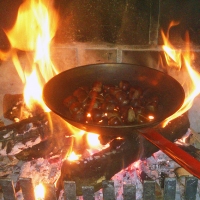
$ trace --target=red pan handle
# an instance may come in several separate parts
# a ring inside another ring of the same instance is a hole
[[[148,140],[156,146],[167,155],[175,161],[184,168],[190,173],[196,177],[200,179],[200,162],[189,154],[183,150],[167,139],[160,134],[155,130],[151,128],[147,128],[149,129],[144,129],[138,130],[139,133]]]

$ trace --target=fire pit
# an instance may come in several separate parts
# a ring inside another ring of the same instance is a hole
[[[3,108],[0,109],[2,118],[1,137],[1,178],[0,183],[4,199],[56,199],[60,198],[75,199],[77,195],[82,195],[84,199],[102,198],[107,199],[139,199],[156,198],[175,199],[188,197],[196,199],[198,179],[185,171],[180,173],[181,167],[152,144],[140,135],[120,137],[99,135],[99,148],[92,149],[87,140],[89,133],[82,135],[83,130],[76,130],[64,122],[61,118],[49,111],[41,99],[41,90],[46,82],[57,74],[68,69],[83,65],[101,63],[128,63],[141,65],[156,69],[172,76],[183,86],[186,96],[186,100],[180,110],[163,124],[156,125],[152,130],[157,132],[172,142],[187,135],[188,141],[176,145],[188,152],[198,160],[198,150],[191,138],[198,138],[199,127],[198,118],[198,103],[199,86],[198,61],[191,52],[198,53],[199,38],[197,33],[199,25],[196,19],[198,12],[198,1],[185,2],[179,6],[177,2],[165,1],[127,2],[123,1],[110,3],[102,1],[96,5],[96,1],[83,3],[64,1],[49,2],[27,1],[23,3],[19,0],[12,5],[0,2],[0,24],[2,28],[0,34],[0,72],[2,89],[0,95]],[[46,190],[46,197],[36,196],[36,185],[42,183]],[[13,7],[12,18],[3,12]],[[191,43],[185,35],[185,30],[189,30]],[[177,17],[175,7],[179,7],[179,13],[185,13]],[[54,44],[49,51],[49,45],[53,40]],[[189,43],[193,44],[192,50],[189,50]],[[32,95],[37,89],[40,94]],[[77,160],[71,160],[74,155]],[[191,107],[195,97],[195,104]],[[49,115],[53,118],[49,122]],[[20,40],[22,33],[24,37]],[[91,142],[94,143],[94,136]],[[29,26],[24,28],[25,24]]]

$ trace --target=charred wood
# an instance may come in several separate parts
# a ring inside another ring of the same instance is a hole
[[[123,142],[120,146],[114,139],[113,142],[119,145],[113,145],[111,144],[109,148],[95,154],[87,159],[80,160],[75,162],[64,161],[61,170],[61,175],[57,183],[57,188],[59,192],[63,187],[63,181],[75,181],[77,190],[77,195],[82,195],[82,186],[94,186],[94,190],[96,191],[102,187],[101,182],[103,180],[108,180],[112,178],[116,173],[123,169],[127,167],[132,163],[140,159],[146,158],[150,156],[158,150],[158,148],[145,139],[140,135],[137,132],[130,135],[129,137],[123,138]],[[189,124],[187,113],[177,118],[171,122],[164,128],[160,125],[153,127],[161,134],[171,141],[182,137],[186,132],[188,130]]]
[[[32,142],[33,145],[36,144],[41,141],[46,140],[49,136],[49,132],[50,134],[49,128],[46,123],[47,122],[47,118],[46,114],[42,113],[44,114],[32,117],[19,121],[21,122],[16,122],[9,125],[0,127],[0,142],[1,146],[0,153],[1,155],[5,155],[9,154],[10,155],[14,155],[20,151],[21,151],[29,146],[25,144],[28,142]]]
[[[42,157],[43,158],[50,158],[53,156],[58,155],[61,157],[65,157],[66,153],[68,152],[74,142],[73,134],[67,126],[65,121],[55,114],[51,112],[49,114],[47,126],[48,128],[47,134],[48,132],[48,138],[35,145],[32,147],[25,149],[17,154],[15,155],[19,160],[28,161]]]
[[[95,191],[99,190],[102,186],[102,181],[111,179],[112,176],[118,172],[124,167],[128,165],[139,158],[140,152],[140,143],[139,139],[137,135],[132,135],[128,138],[121,140],[121,145],[116,146],[111,144],[110,147],[88,158],[83,159],[75,162],[71,162],[67,160],[63,162],[61,170],[61,175],[57,183],[57,187],[59,192],[63,186],[63,180],[72,181],[76,182],[77,195],[82,195],[82,186],[94,186]]]

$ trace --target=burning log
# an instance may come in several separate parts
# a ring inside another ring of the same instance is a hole
[[[17,94],[16,95],[6,94],[4,97],[3,103],[4,117],[8,119],[13,121],[12,124],[0,127],[0,136],[1,150],[0,151],[1,155],[15,155],[19,160],[28,161],[33,159],[42,157],[44,158],[52,156],[56,154],[66,153],[71,145],[71,138],[65,135],[70,136],[71,134],[67,128],[66,122],[59,117],[53,113],[46,114],[38,105],[32,112],[27,108],[24,102],[23,95]],[[16,123],[15,121],[20,121]]]
[[[139,159],[140,151],[139,145],[140,147],[139,137],[136,135],[132,135],[128,138],[121,140],[120,145],[111,145],[116,141],[111,142],[110,147],[88,158],[77,161],[69,162],[71,161],[65,160],[62,165],[61,174],[57,186],[60,190],[63,186],[63,180],[72,181],[72,180],[76,182],[77,194],[80,195],[82,190],[82,186],[88,186],[93,185],[95,190],[96,191],[102,187],[101,183],[103,179],[104,180],[109,180],[114,174],[118,172],[123,168],[122,165],[127,166],[135,160]]]
[[[138,134],[135,133],[126,138],[123,139],[121,144],[113,147],[112,145],[108,148],[86,159],[81,160],[72,162],[65,160],[61,168],[61,173],[60,177],[57,182],[57,186],[58,192],[63,188],[63,181],[75,181],[76,183],[77,195],[82,195],[82,186],[94,186],[95,191],[99,190],[102,186],[101,184],[102,180],[108,180],[112,178],[116,173],[125,168],[135,161],[148,157],[159,149]],[[189,121],[186,113],[172,121],[169,125],[164,128],[161,127],[161,125],[154,127],[157,131],[171,141],[173,141],[178,138],[181,138],[186,132],[189,126]]]

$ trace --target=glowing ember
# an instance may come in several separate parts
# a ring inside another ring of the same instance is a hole
[[[149,120],[153,120],[154,118],[154,116],[150,115],[148,116]]]
[[[74,151],[72,152],[67,156],[67,160],[71,161],[75,161],[80,159],[79,158],[81,157],[81,155],[77,155]]]
[[[29,107],[35,101],[43,107],[45,111],[49,111],[42,100],[42,90],[44,83],[58,73],[51,61],[49,52],[50,48],[50,44],[51,40],[55,34],[58,18],[56,13],[49,1],[39,0],[27,0],[22,3],[18,11],[17,19],[15,24],[11,30],[7,30],[5,31],[13,48],[22,50],[27,51],[34,51],[34,56],[32,65],[32,69],[28,69],[29,67],[23,68],[25,67],[21,66],[16,53],[14,50],[12,51],[13,57],[13,61],[15,65],[17,71],[22,81],[26,85],[24,92],[26,103]],[[20,36],[23,35],[23,37]]]
[[[45,195],[45,188],[44,187],[41,183],[39,184],[36,186],[35,187],[35,191],[34,189],[36,199],[39,200],[43,200]]]
[[[99,140],[98,137],[100,135],[92,133],[88,133],[87,135],[87,139],[88,143],[91,147],[97,147],[101,145]]]

